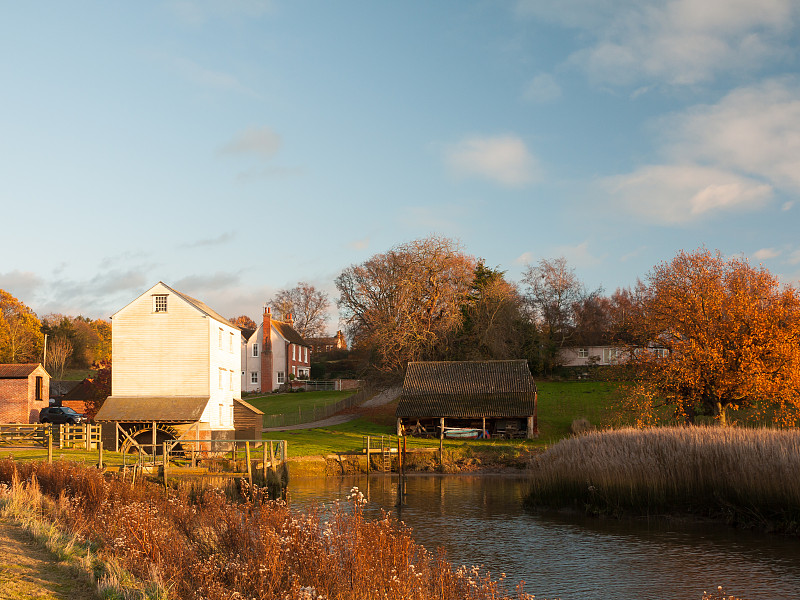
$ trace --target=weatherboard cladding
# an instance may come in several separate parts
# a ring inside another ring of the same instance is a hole
[[[525,360],[502,361],[415,362],[408,365],[403,387],[403,392],[395,415],[400,418],[417,417],[481,418],[486,417],[524,417],[534,415],[536,411],[536,385]]]

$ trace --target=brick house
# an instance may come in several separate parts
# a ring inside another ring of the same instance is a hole
[[[280,321],[272,317],[271,308],[265,307],[262,323],[255,331],[249,330],[244,332],[242,338],[242,377],[241,388],[243,392],[259,392],[268,393],[276,390],[294,379],[308,379],[310,375],[311,347],[293,327],[293,320],[290,314],[286,321]]]
[[[41,364],[37,363],[28,364],[0,364],[0,423],[38,423],[39,414],[41,410],[49,405],[49,394],[50,376]]]
[[[311,348],[311,351],[315,354],[321,354],[338,350],[347,350],[347,342],[344,335],[340,329],[335,336],[314,338],[308,338],[307,341]]]

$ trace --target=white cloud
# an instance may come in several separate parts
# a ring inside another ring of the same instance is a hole
[[[519,0],[516,11],[520,16],[538,18],[583,31],[588,44],[570,57],[570,62],[583,68],[591,78],[603,82],[630,84],[642,79],[656,80],[670,84],[683,85],[713,80],[720,73],[753,69],[785,54],[787,41],[800,15],[800,5],[794,0],[624,0],[565,0],[555,3],[544,0]]]
[[[229,90],[250,95],[256,95],[255,92],[240,82],[237,77],[231,74],[206,68],[191,60],[179,57],[171,59],[173,68],[184,78],[193,83],[202,87],[225,90]]]
[[[235,239],[235,233],[229,231],[213,238],[207,238],[183,244],[179,247],[186,248],[192,248],[216,246],[225,244]]]
[[[783,251],[773,248],[763,248],[756,251],[752,256],[757,260],[767,260],[778,257]]]
[[[759,85],[740,88],[733,91],[716,104],[695,107],[684,113],[667,119],[662,123],[667,144],[665,150],[666,155],[676,160],[690,160],[702,163],[710,163],[745,174],[752,174],[765,178],[777,186],[789,186],[800,191],[800,85],[796,78],[771,79]]]
[[[521,187],[538,179],[539,171],[537,160],[528,150],[524,142],[516,136],[508,135],[495,137],[470,137],[448,147],[445,153],[445,161],[453,173],[461,177],[480,177],[511,187]]]
[[[791,210],[794,205],[794,201],[786,201],[781,207],[782,212],[783,211],[787,211]]]
[[[800,264],[800,250],[794,250],[789,257],[787,262],[790,264]]]
[[[253,154],[266,159],[271,158],[277,154],[282,145],[282,140],[281,136],[268,127],[262,127],[258,128],[252,127],[238,134],[218,151],[222,154]]]
[[[352,241],[347,244],[348,248],[355,250],[364,250],[369,247],[370,241],[370,237],[365,237],[360,239]]]
[[[575,267],[590,267],[598,265],[602,262],[602,257],[590,251],[588,240],[576,245],[567,245],[557,246],[554,250],[553,254],[557,256],[562,256],[567,259],[569,265]]]
[[[772,186],[724,170],[693,165],[657,165],[643,167],[628,175],[607,178],[603,183],[611,195],[621,201],[629,211],[658,223],[667,224],[685,223],[698,218],[710,216],[727,210],[754,210],[763,206],[772,196]]]
[[[514,261],[516,264],[520,264],[527,265],[532,263],[534,259],[534,256],[532,252],[525,252],[515,259]]]
[[[525,100],[541,103],[546,103],[554,101],[560,98],[562,94],[561,88],[554,78],[549,74],[544,73],[536,76],[528,85],[524,93]]]

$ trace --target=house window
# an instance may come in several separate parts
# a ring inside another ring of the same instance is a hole
[[[223,380],[224,374],[223,376],[224,371],[221,367],[219,370],[219,389],[222,390],[223,388]]]
[[[233,390],[234,388],[234,372],[230,370],[229,375],[229,390]]]
[[[285,373],[282,371],[278,371],[277,374],[277,384],[281,384],[285,383]]]
[[[229,343],[229,352],[233,352],[233,348],[234,334],[233,332],[230,332]]]
[[[294,345],[292,345],[292,360],[296,360],[296,346]]]
[[[602,359],[603,363],[608,364],[613,364],[617,362],[618,356],[618,348],[603,348],[603,352]]]
[[[167,295],[157,294],[159,295],[153,295],[153,311],[157,313],[167,312]]]
[[[219,328],[218,336],[219,340],[218,338],[219,349],[223,349],[223,333],[224,333],[222,328]]]
[[[35,401],[43,401],[43,377],[39,376],[36,376],[35,385]]]
[[[308,362],[308,348],[306,347],[303,348],[303,353],[304,357],[303,362]]]
[[[223,404],[219,404],[219,423],[220,425],[224,425],[224,406]]]
[[[257,384],[258,382],[258,372],[252,372],[250,373],[251,377],[251,383],[253,384]]]
[[[254,343],[252,347],[252,355],[253,357],[257,357],[259,356],[258,349],[258,344],[256,343]]]
[[[586,348],[579,348],[578,347],[577,352],[579,358],[588,358],[588,349]]]

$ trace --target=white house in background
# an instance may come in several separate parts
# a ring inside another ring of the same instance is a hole
[[[273,318],[270,307],[265,307],[262,322],[256,330],[245,332],[246,338],[242,335],[241,354],[242,369],[241,386],[242,391],[268,393],[276,390],[292,379],[308,379],[310,375],[311,347],[293,327],[293,321],[290,314],[287,321],[279,321]]]
[[[157,421],[159,440],[182,434],[193,427],[200,439],[228,439],[234,437],[234,402],[241,399],[241,330],[203,303],[159,282],[112,316],[112,394],[98,412],[95,420],[127,424],[129,432],[141,431],[151,424],[155,439]],[[150,434],[146,433],[139,439],[147,441]]]
[[[585,347],[572,347],[562,348],[559,352],[559,357],[563,366],[568,367],[573,367],[599,365],[612,365],[624,362],[624,357],[625,349],[617,346],[589,346]]]

